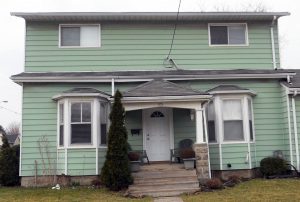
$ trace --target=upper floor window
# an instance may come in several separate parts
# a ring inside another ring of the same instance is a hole
[[[209,34],[210,42],[209,40],[210,45],[247,45],[248,43],[247,24],[209,24]]]
[[[100,47],[100,26],[99,24],[95,25],[94,24],[92,25],[60,25],[60,30],[59,28],[60,34],[60,43],[60,47]]]

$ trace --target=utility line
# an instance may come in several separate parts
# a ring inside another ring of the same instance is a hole
[[[0,110],[1,108],[16,114],[19,115],[21,115],[21,113],[19,113],[10,109],[0,106]]]
[[[180,8],[181,4],[181,0],[179,0],[179,3],[176,17],[175,26],[174,27],[172,39],[170,49],[167,57],[168,59],[170,55],[173,47],[174,39],[176,32],[177,26],[179,15]]]

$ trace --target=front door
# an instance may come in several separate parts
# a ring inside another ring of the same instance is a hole
[[[143,114],[144,118],[144,146],[147,152],[150,161],[166,161],[170,159],[170,119],[171,109],[165,108],[154,108],[150,109],[146,109]]]

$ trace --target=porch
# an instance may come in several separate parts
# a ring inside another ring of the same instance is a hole
[[[199,180],[210,178],[210,173],[209,154],[207,140],[207,131],[204,110],[212,95],[178,85],[174,83],[162,80],[152,80],[123,93],[123,98],[122,102],[126,111],[125,122],[128,132],[128,141],[133,150],[145,150],[151,162],[163,162],[170,161],[170,150],[178,147],[180,140],[189,139],[194,143],[193,147],[196,155],[196,167]]]

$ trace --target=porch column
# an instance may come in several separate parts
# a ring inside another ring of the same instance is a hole
[[[203,116],[203,109],[196,109],[196,142],[193,147],[194,151],[195,151],[196,165],[197,176],[201,183],[205,183],[210,177],[210,170],[209,161],[208,146],[206,142],[204,140],[204,135]]]
[[[204,136],[203,119],[203,110],[201,109],[197,109],[195,110],[196,116],[196,144],[199,144],[204,143]]]

